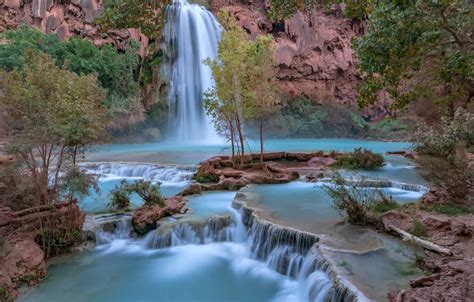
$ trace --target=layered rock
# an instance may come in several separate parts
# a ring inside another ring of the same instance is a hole
[[[267,15],[268,7],[267,2],[262,0],[234,0],[230,1],[212,0],[211,5],[214,12],[224,7],[236,17],[240,25],[253,37],[262,34],[273,34],[276,47],[275,59],[279,67],[277,75],[282,90],[291,96],[298,96],[303,95],[320,102],[328,101],[349,104],[354,104],[356,100],[355,86],[359,80],[356,70],[354,53],[351,47],[351,40],[363,31],[360,24],[348,18],[342,17],[342,10],[341,6],[335,6],[330,10],[317,9],[307,12],[299,12],[282,24],[272,24]]]
[[[139,29],[115,30],[109,30],[105,32],[101,32],[99,27],[94,23],[94,19],[100,15],[101,11],[101,5],[99,0],[73,0],[69,1],[41,0],[0,0],[0,32],[10,29],[16,28],[19,24],[25,23],[38,29],[44,33],[49,34],[53,33],[57,34],[60,39],[65,40],[72,36],[76,36],[86,38],[90,40],[96,45],[112,44],[119,49],[123,49],[128,43],[131,38],[140,43],[140,54],[145,55],[147,50],[148,42],[148,38],[142,34]]]

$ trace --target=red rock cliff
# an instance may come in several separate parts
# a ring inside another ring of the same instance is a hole
[[[358,80],[351,43],[351,39],[361,32],[360,25],[342,16],[342,10],[338,5],[326,11],[320,9],[297,14],[280,26],[271,23],[267,16],[268,4],[263,0],[210,0],[210,7],[215,12],[224,7],[235,15],[242,27],[253,36],[265,33],[273,34],[276,44],[276,58],[279,68],[278,76],[283,92],[291,96],[304,95],[318,102],[327,101],[348,104],[354,104],[356,100],[355,87]],[[0,0],[0,31],[15,27],[23,21],[47,33],[57,33],[59,37],[65,39],[71,36],[78,36],[90,39],[95,45],[112,44],[122,49],[130,37],[141,43],[141,55],[145,54],[149,40],[136,29],[120,30],[112,30],[102,34],[92,20],[100,14],[100,0]]]

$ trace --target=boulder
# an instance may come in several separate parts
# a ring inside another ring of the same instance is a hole
[[[164,208],[159,205],[143,206],[135,211],[132,218],[132,225],[136,233],[143,235],[157,227],[157,223],[160,219],[180,213],[186,203],[186,199],[181,196],[177,196],[166,199]]]

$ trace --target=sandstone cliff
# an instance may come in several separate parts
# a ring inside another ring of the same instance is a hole
[[[269,32],[275,37],[276,49],[276,60],[279,66],[278,77],[283,92],[289,97],[304,95],[316,102],[335,102],[354,105],[356,100],[355,86],[358,80],[355,64],[354,52],[351,48],[351,39],[363,30],[360,24],[342,16],[342,9],[339,5],[326,10],[320,9],[297,14],[283,24],[272,24],[266,14],[269,5],[263,0],[210,0],[210,8],[214,13],[224,7],[235,15],[242,27],[252,36]],[[91,40],[95,45],[112,44],[122,49],[129,39],[134,39],[141,44],[141,55],[146,54],[148,39],[136,29],[120,30],[110,30],[102,34],[92,20],[99,15],[101,10],[99,0],[0,0],[0,31],[15,27],[24,22],[37,28],[46,33],[56,33],[62,40],[74,36],[80,36]]]
[[[211,0],[211,7],[214,12],[224,7],[235,16],[241,26],[252,36],[269,33],[273,35],[276,43],[276,61],[279,67],[277,76],[281,84],[282,90],[290,96],[304,95],[316,101],[321,102],[327,101],[348,104],[355,104],[356,99],[355,86],[358,80],[355,64],[355,59],[351,44],[351,39],[364,30],[360,24],[342,16],[342,8],[338,5],[326,10],[318,9],[306,13],[299,12],[282,24],[272,24],[267,15],[268,5],[265,0]]]
[[[17,27],[22,22],[37,28],[43,32],[48,34],[53,33],[57,34],[61,39],[66,39],[72,36],[77,36],[89,39],[96,45],[112,44],[121,50],[131,38],[141,44],[140,53],[145,55],[148,44],[148,38],[137,29],[117,30],[110,30],[103,33],[99,31],[99,27],[93,23],[94,18],[100,15],[100,0],[0,0],[0,32]]]

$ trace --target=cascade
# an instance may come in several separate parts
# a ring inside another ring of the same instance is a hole
[[[85,165],[84,166],[90,174],[98,174],[104,177],[137,178],[143,178],[150,181],[154,181],[164,183],[178,183],[190,180],[196,169],[195,167],[179,166],[165,166],[150,164],[126,163],[99,163],[101,164]]]
[[[169,127],[171,140],[181,142],[214,142],[220,140],[209,118],[204,111],[203,104],[204,93],[214,85],[210,68],[203,63],[207,58],[215,59],[217,55],[217,45],[222,31],[213,14],[200,5],[190,4],[185,0],[174,0],[173,4],[169,6],[167,13],[167,22],[164,29],[164,55],[163,74],[168,83],[168,99],[169,111],[171,119]]]

